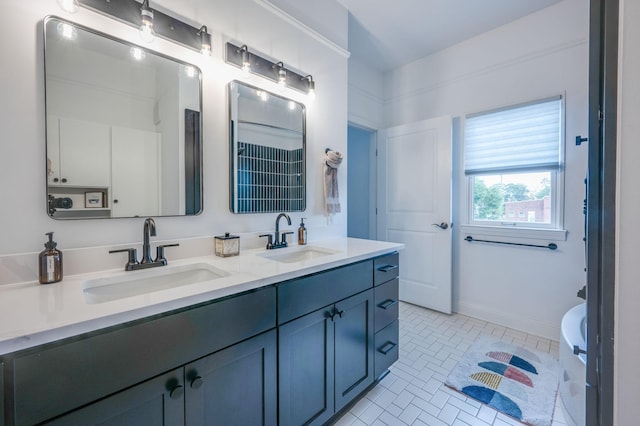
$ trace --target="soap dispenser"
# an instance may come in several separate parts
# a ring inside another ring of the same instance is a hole
[[[48,241],[44,244],[45,248],[39,255],[39,280],[40,284],[48,284],[58,282],[63,279],[63,271],[62,252],[56,248],[57,244],[53,239],[53,232],[45,233],[48,237]]]
[[[306,245],[307,243],[307,230],[303,221],[306,218],[302,218],[301,221],[300,225],[298,229],[298,245]]]

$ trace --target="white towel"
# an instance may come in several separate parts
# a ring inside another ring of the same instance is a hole
[[[341,211],[339,199],[339,194],[337,174],[338,170],[337,170],[343,159],[343,156],[340,152],[328,150],[323,160],[323,177],[326,212],[328,217]]]

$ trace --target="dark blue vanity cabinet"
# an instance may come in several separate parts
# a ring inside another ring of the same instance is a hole
[[[322,424],[329,421],[366,391],[397,357],[397,253],[355,263],[239,294],[6,355],[0,358],[0,392],[4,393],[0,425],[60,424],[144,425],[287,425]]]
[[[374,382],[397,358],[397,317],[397,279],[398,255],[394,254],[350,265],[280,284],[278,288],[279,358],[279,419],[281,425],[323,424],[333,417],[371,386]],[[380,334],[380,343],[394,341],[394,350],[387,351],[377,365],[378,355],[374,352],[377,338],[375,320],[378,316],[375,306],[377,295],[375,284],[379,281],[387,284],[383,302],[389,305],[378,321],[382,331],[387,326],[396,335]],[[387,266],[388,272],[376,271],[376,266]],[[388,267],[392,262],[396,268]]]
[[[187,418],[193,424],[204,424],[211,406],[218,406],[215,398],[238,389],[244,384],[261,382],[262,386],[236,396],[236,403],[226,405],[216,415],[234,425],[251,418],[251,424],[275,425],[277,421],[275,398],[277,391],[276,372],[276,288],[272,286],[116,327],[5,356],[5,377],[12,377],[11,394],[5,398],[6,424],[29,425],[40,423],[127,425],[153,424],[182,425]],[[160,423],[138,421],[139,416],[150,419],[164,419]],[[224,370],[225,383],[216,381]]]

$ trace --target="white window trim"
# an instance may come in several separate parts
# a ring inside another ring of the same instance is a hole
[[[510,222],[506,221],[502,224],[492,221],[473,221],[473,175],[464,177],[464,168],[462,172],[465,182],[466,197],[465,222],[461,227],[463,232],[478,235],[513,238],[519,238],[561,241],[565,241],[567,232],[564,228],[565,161],[566,139],[566,91],[561,94],[561,130],[562,140],[560,144],[560,166],[551,176],[551,186],[555,188],[555,208],[552,224],[537,224],[529,222]],[[462,126],[462,151],[461,156],[464,162],[464,117]],[[510,174],[518,171],[506,171],[502,174]]]

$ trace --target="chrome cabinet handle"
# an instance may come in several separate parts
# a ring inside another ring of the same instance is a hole
[[[435,226],[440,228],[444,230],[445,230],[449,228],[449,225],[445,222],[443,222],[439,224],[432,224],[432,226]]]

